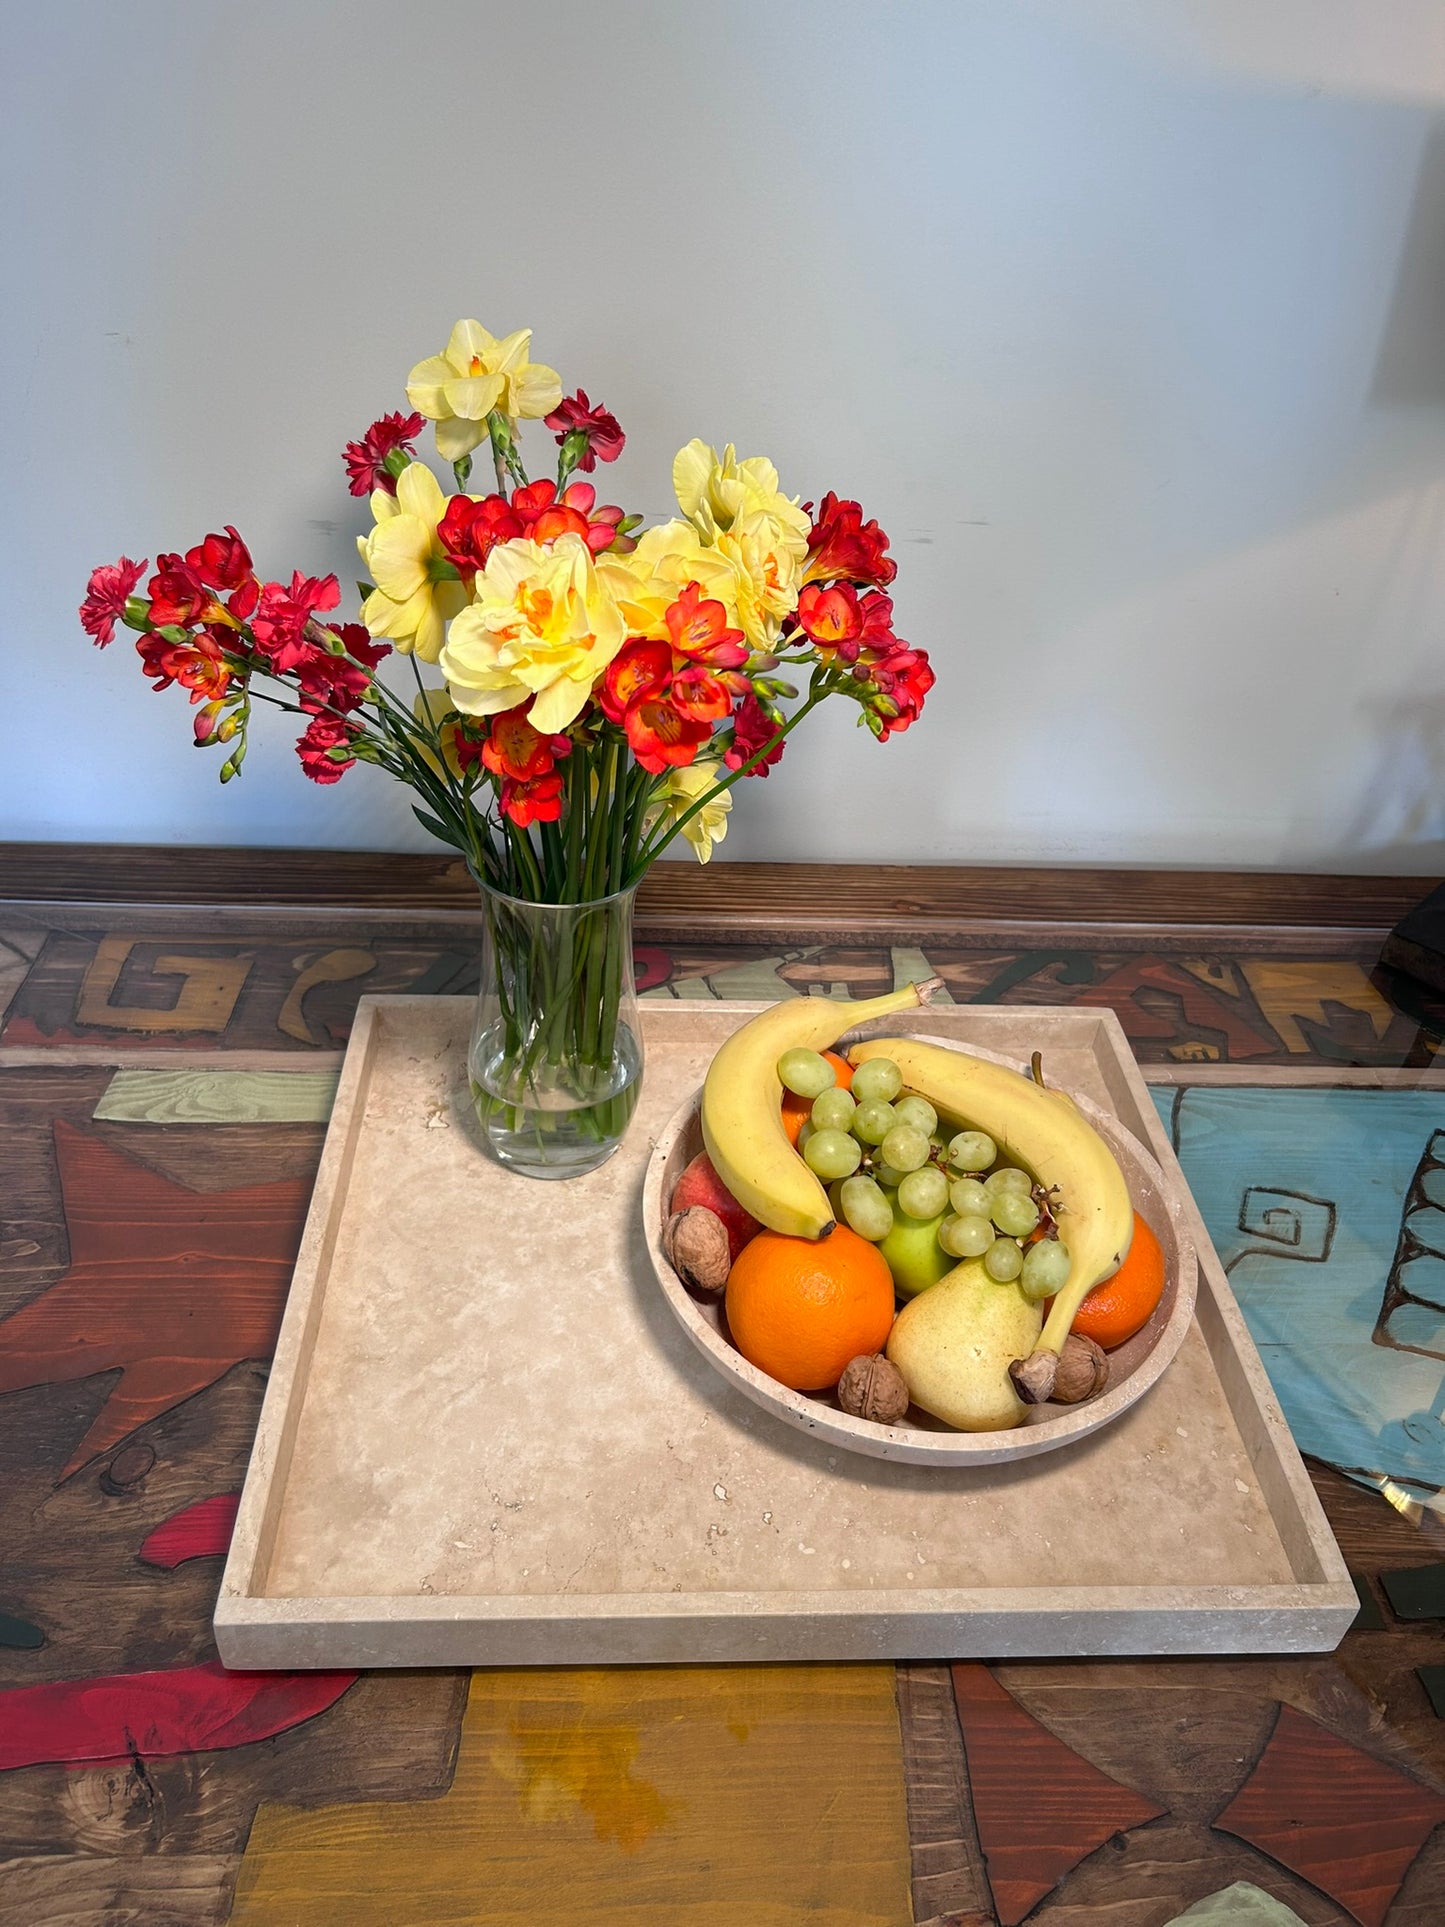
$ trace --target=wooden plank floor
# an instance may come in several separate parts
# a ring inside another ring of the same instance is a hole
[[[362,859],[330,908],[305,860],[238,870],[203,910],[167,902],[161,868],[9,851],[0,941],[0,1921],[16,1925],[381,1922],[839,1923],[1162,1927],[1195,1901],[1247,1881],[1315,1927],[1436,1927],[1445,1914],[1445,1734],[1417,1670],[1440,1660],[1439,1622],[1395,1619],[1378,1575],[1445,1560],[1438,1514],[1405,1514],[1323,1466],[1312,1470],[1338,1538],[1379,1611],[1332,1655],[1295,1658],[590,1674],[221,1675],[207,1631],[230,1510],[245,1464],[291,1249],[322,1139],[327,1091],[358,995],[370,990],[465,993],[476,981],[467,889],[445,874],[366,882]],[[685,997],[875,991],[931,965],[957,1001],[1078,1002],[1117,1009],[1140,1059],[1163,1075],[1434,1071],[1445,1005],[1376,967],[1385,930],[1429,886],[1425,880],[1175,879],[1084,888],[999,872],[960,908],[961,873],[872,873],[855,914],[835,875],[792,878],[730,878],[725,907],[666,877],[637,950],[644,994]],[[314,1069],[306,1102],[277,1114],[264,1073],[281,1061]],[[732,892],[775,893],[752,911]]]

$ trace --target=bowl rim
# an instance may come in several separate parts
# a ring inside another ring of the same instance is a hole
[[[786,1424],[867,1456],[951,1467],[1007,1463],[1063,1447],[1087,1437],[1118,1418],[1149,1391],[1175,1359],[1192,1320],[1197,1290],[1197,1261],[1176,1191],[1157,1161],[1123,1123],[1083,1093],[1057,1081],[1051,1086],[1069,1096],[1123,1165],[1136,1211],[1141,1177],[1161,1211],[1146,1215],[1165,1246],[1168,1278],[1156,1319],[1164,1312],[1152,1342],[1124,1377],[1094,1398],[1076,1405],[1035,1407],[1036,1416],[1009,1430],[973,1433],[880,1423],[854,1417],[820,1397],[792,1391],[746,1360],[683,1285],[662,1250],[664,1176],[674,1150],[700,1112],[702,1086],[688,1094],[669,1117],[650,1154],[643,1187],[644,1231],[653,1270],[664,1296],[693,1343],[725,1381]],[[1019,1071],[1017,1059],[972,1045],[963,1053]],[[843,1048],[873,1031],[869,1024],[844,1033],[835,1048]],[[919,1031],[916,1038],[956,1050],[964,1049],[955,1040]]]

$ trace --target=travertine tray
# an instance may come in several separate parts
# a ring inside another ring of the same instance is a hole
[[[484,1157],[471,1132],[464,1069],[468,999],[362,998],[331,1123],[214,1619],[221,1659],[233,1668],[604,1663],[1328,1650],[1341,1638],[1359,1603],[1114,1015],[1026,1006],[935,1008],[887,1021],[1022,1058],[1040,1048],[1059,1082],[1093,1097],[1142,1140],[1175,1185],[1201,1264],[1195,1321],[1163,1379],[1114,1424],[1064,1450],[1006,1465],[946,1468],[864,1459],[790,1430],[726,1384],[689,1341],[658,1291],[643,1242],[642,1179],[660,1130],[751,1004],[644,1002],[647,1068],[639,1110],[622,1151],[591,1177],[547,1186],[507,1173]]]

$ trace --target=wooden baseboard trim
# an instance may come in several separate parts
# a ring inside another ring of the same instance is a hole
[[[706,868],[678,862],[657,865],[643,883],[638,918],[656,938],[775,942],[793,933],[811,942],[846,936],[877,941],[940,938],[989,923],[1294,927],[1387,931],[1435,887],[1430,878],[1184,870],[732,863],[718,861]],[[465,911],[476,904],[475,888],[462,862],[444,852],[425,854],[0,843],[0,902],[136,905],[191,905]]]

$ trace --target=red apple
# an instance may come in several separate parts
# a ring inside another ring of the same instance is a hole
[[[762,1227],[756,1219],[743,1208],[726,1188],[706,1152],[700,1152],[683,1171],[676,1184],[669,1205],[669,1212],[676,1213],[693,1206],[702,1206],[715,1213],[727,1231],[730,1260],[735,1261],[740,1251]]]

